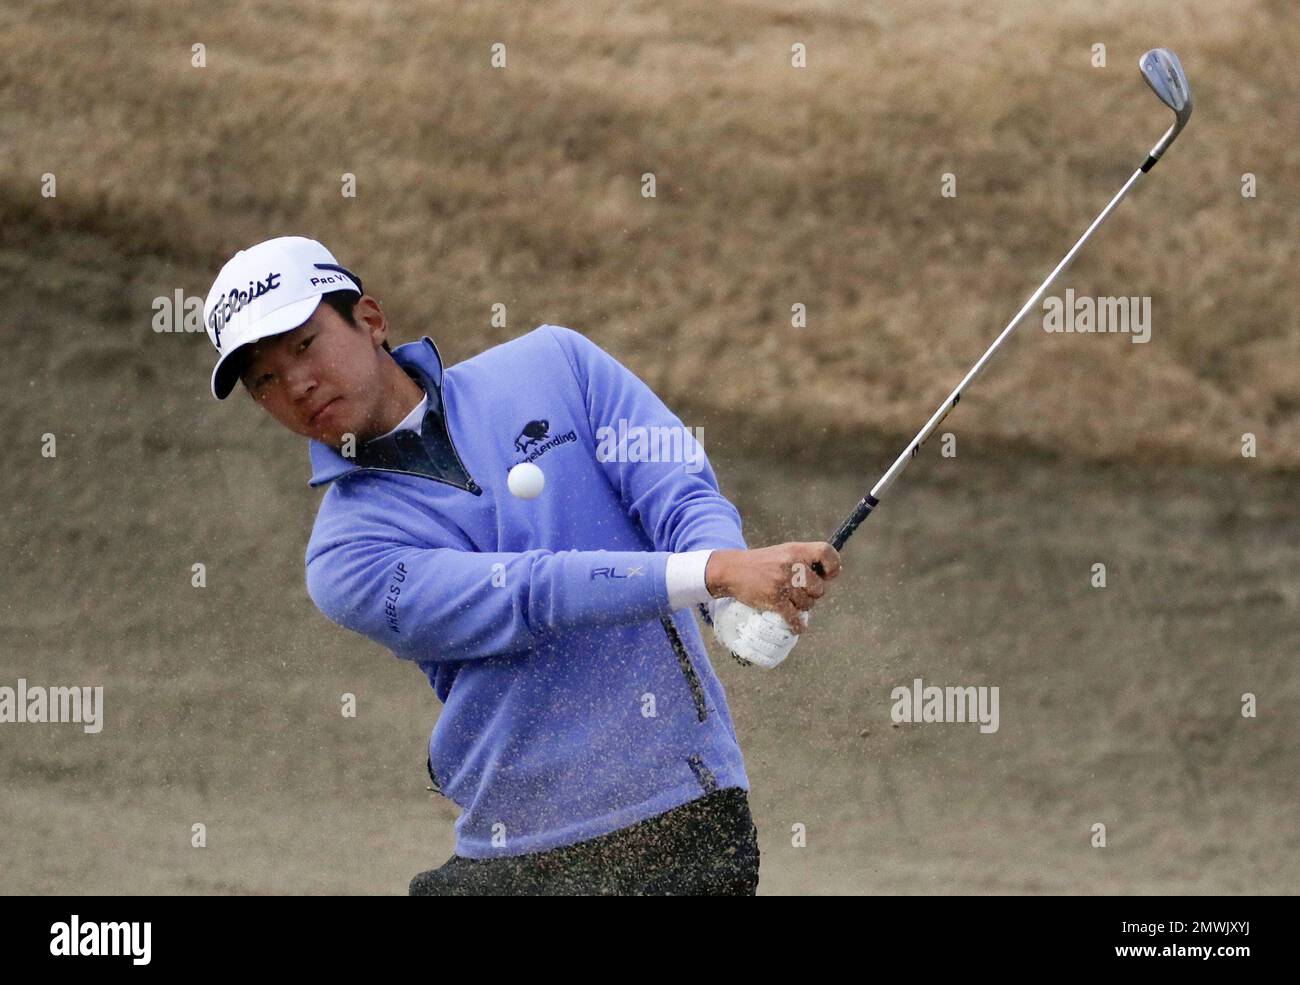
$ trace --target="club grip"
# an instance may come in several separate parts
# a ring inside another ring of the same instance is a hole
[[[828,541],[838,552],[858,527],[871,513],[879,504],[879,500],[868,493],[859,503],[850,516],[845,519]],[[811,566],[819,576],[825,577],[824,567],[818,562],[814,562]]]

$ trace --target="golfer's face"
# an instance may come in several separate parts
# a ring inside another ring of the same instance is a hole
[[[368,332],[348,324],[331,306],[321,303],[307,323],[290,332],[257,342],[241,377],[251,396],[285,427],[298,434],[337,447],[349,433],[364,441],[364,433],[375,409],[371,405],[376,388],[368,385],[375,363],[374,349]]]

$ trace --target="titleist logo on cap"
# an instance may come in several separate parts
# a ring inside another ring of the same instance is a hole
[[[247,290],[232,289],[226,297],[219,299],[208,320],[214,343],[219,352],[221,348],[221,332],[231,317],[252,301],[261,297],[280,286],[280,272],[269,273],[264,281],[250,281]]]

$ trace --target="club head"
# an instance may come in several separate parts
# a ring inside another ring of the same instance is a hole
[[[1165,105],[1175,113],[1176,119],[1174,124],[1150,153],[1152,163],[1159,158],[1186,124],[1191,115],[1193,104],[1192,96],[1186,75],[1177,56],[1168,48],[1156,48],[1146,52],[1139,60],[1139,67],[1145,81]]]

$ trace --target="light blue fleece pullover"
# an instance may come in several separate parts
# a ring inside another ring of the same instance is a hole
[[[745,547],[738,511],[720,494],[714,473],[699,449],[695,463],[618,460],[639,456],[598,454],[598,429],[683,428],[682,423],[639,378],[585,337],[567,328],[546,325],[446,369],[429,338],[395,348],[393,357],[430,397],[422,435],[409,431],[366,444],[352,461],[325,444],[311,441],[312,486],[328,484],[306,552],[307,590],[327,617],[420,665],[444,706],[428,743],[431,772],[438,788],[463,809],[456,825],[456,855],[479,859],[542,851],[607,834],[722,788],[750,788],[725,698],[690,610],[670,611],[664,571],[669,552]],[[526,459],[543,469],[546,488],[534,501],[517,498],[507,490],[507,471]]]

